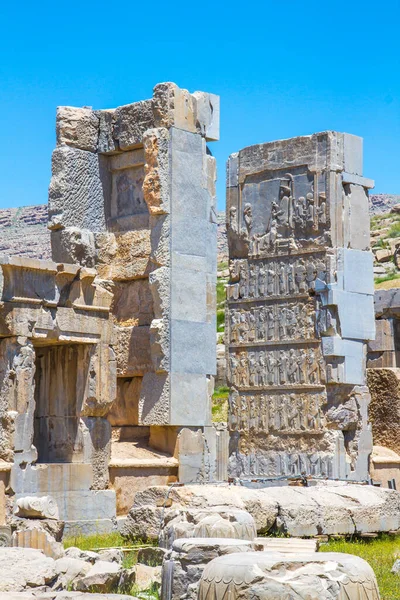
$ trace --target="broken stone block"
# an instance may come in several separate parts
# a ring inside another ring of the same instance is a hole
[[[51,496],[33,497],[27,497],[19,498],[16,503],[15,515],[22,518],[31,518],[50,519],[59,520],[59,513],[57,503]]]
[[[73,589],[78,591],[87,592],[109,593],[116,590],[121,576],[121,566],[117,563],[99,560],[81,577],[75,579],[72,585]]]
[[[138,552],[138,558],[137,556],[138,563],[154,567],[155,566],[162,566],[163,561],[168,551],[164,548],[158,547],[148,547],[146,548],[140,548]]]
[[[294,594],[299,600],[317,600],[327,595],[326,581],[329,580],[329,596],[332,600],[346,598],[353,600],[363,597],[373,600],[379,600],[380,596],[375,574],[367,562],[359,557],[337,553],[312,553],[296,558],[284,557],[278,553],[261,553],[256,552],[243,554],[237,553],[216,558],[205,567],[199,585],[199,600],[224,597],[228,589],[231,598],[253,598],[255,593],[268,597],[284,598]]]
[[[387,262],[391,260],[393,256],[393,252],[389,249],[383,249],[381,250],[377,250],[375,253],[375,257],[376,261],[380,263]]]
[[[163,562],[162,573],[162,583],[161,596],[173,600],[196,600],[199,588],[199,584],[203,571],[208,563],[217,557],[236,553],[251,552],[252,548],[250,541],[236,539],[202,538],[177,539]]]
[[[34,529],[15,531],[12,536],[12,543],[13,547],[33,548],[35,549],[42,550],[45,555],[55,559],[61,558],[64,554],[64,549],[62,543],[58,542],[49,534],[45,531],[36,528]]]
[[[97,149],[99,132],[99,118],[95,112],[90,108],[80,108],[64,106],[57,107],[56,125],[57,143],[62,144],[66,144],[84,150],[96,153]]]
[[[43,552],[37,549],[17,547],[11,548],[0,548],[0,592],[6,592],[10,591],[17,592],[23,591],[27,588],[34,588],[50,584],[55,578],[57,574],[55,566],[55,561],[51,558],[43,554]]]
[[[211,507],[208,509],[190,509],[180,511],[176,517],[166,520],[160,534],[160,545],[168,549],[172,547],[173,543],[176,539],[189,538],[226,538],[244,540],[254,540],[257,534],[255,522],[252,516],[245,511],[230,509],[222,506],[220,507]]]
[[[152,566],[141,564],[137,564],[135,567],[135,583],[139,591],[143,591],[155,586],[160,588],[161,584],[161,575],[162,573],[161,566]]]

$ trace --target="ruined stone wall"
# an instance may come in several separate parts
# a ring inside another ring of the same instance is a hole
[[[326,132],[320,134],[248,147],[229,158],[227,177],[227,221],[231,277],[228,292],[227,330],[230,395],[229,407],[230,443],[230,474],[238,476],[285,476],[305,474],[320,477],[358,479],[368,479],[368,457],[373,446],[368,418],[369,395],[365,380],[366,340],[374,338],[372,254],[369,250],[369,224],[367,188],[373,184],[362,177],[362,139],[346,134]]]
[[[208,377],[215,373],[215,298],[216,264],[215,161],[206,148],[206,140],[218,139],[219,115],[219,100],[215,95],[198,92],[191,94],[171,83],[156,85],[151,99],[108,110],[97,111],[85,108],[59,107],[57,114],[57,146],[53,154],[52,178],[49,195],[49,227],[51,231],[53,259],[96,268],[105,285],[114,295],[112,312],[118,380],[118,398],[108,418],[113,425],[210,425]]]

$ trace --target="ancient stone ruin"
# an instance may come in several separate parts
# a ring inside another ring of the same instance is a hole
[[[372,255],[369,248],[368,188],[374,185],[362,176],[362,140],[354,136],[332,132],[324,133],[248,147],[229,157],[227,180],[227,214],[231,277],[228,289],[228,308],[229,380],[232,387],[229,406],[229,422],[231,442],[229,473],[241,477],[263,476],[280,477],[307,475],[324,478],[368,480],[368,460],[373,446],[368,417],[369,394],[366,385],[366,342],[375,336],[373,298]]]
[[[89,108],[60,107],[57,112],[57,145],[53,153],[49,201],[49,223],[53,262],[14,257],[1,259],[1,387],[0,456],[10,498],[51,494],[60,508],[60,518],[75,530],[107,530],[115,527],[115,515],[128,512],[136,491],[149,484],[216,478],[217,433],[211,423],[210,398],[215,371],[216,201],[215,193],[216,165],[206,143],[219,138],[219,97],[201,92],[192,94],[169,83],[155,86],[153,98],[111,110],[95,111]]]
[[[343,554],[317,554],[320,542],[332,536],[376,537],[379,532],[400,533],[400,495],[395,490],[400,462],[399,426],[391,411],[400,407],[399,343],[400,303],[396,293],[374,294],[367,191],[374,185],[362,173],[362,138],[332,131],[248,147],[229,157],[227,175],[227,234],[229,249],[226,324],[229,401],[228,423],[213,424],[211,406],[216,368],[216,286],[217,260],[216,163],[207,144],[219,138],[219,97],[202,91],[192,94],[170,82],[155,86],[151,99],[108,110],[58,107],[48,209],[52,260],[33,259],[31,241],[25,256],[0,256],[0,547],[0,595],[5,598],[34,598],[36,591],[61,600],[66,588],[81,597],[94,592],[104,593],[160,585],[162,600],[273,597],[320,598],[379,599],[376,577],[366,561]],[[125,568],[121,547],[95,552],[62,547],[62,536],[117,531],[128,540],[158,542],[159,548],[141,548],[135,568]]]

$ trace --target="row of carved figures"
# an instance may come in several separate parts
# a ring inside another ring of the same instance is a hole
[[[271,386],[278,385],[314,385],[325,383],[326,379],[325,368],[325,363],[321,354],[319,348],[304,348],[296,349],[292,348],[288,350],[279,350],[241,351],[240,354],[230,352],[229,361],[231,383],[238,388]]]
[[[230,456],[230,472],[239,476],[246,477],[260,477],[292,476],[307,475],[316,477],[329,478],[333,478],[333,460],[331,455],[321,452],[307,453],[270,451],[266,453],[259,451],[256,453],[248,453],[246,454],[238,452]]]
[[[283,296],[301,294],[306,294],[310,290],[315,289],[315,282],[317,278],[323,281],[327,280],[327,265],[322,259],[312,257],[307,259],[303,258],[280,260],[249,262],[243,258],[231,262],[231,283],[228,287],[228,297],[235,300],[241,298],[261,298],[271,296]]]
[[[282,433],[314,433],[322,429],[322,416],[321,405],[326,401],[320,394],[309,394],[265,395],[240,395],[238,391],[233,389],[229,398],[229,426],[231,431],[277,432]]]
[[[229,308],[229,331],[231,344],[273,341],[282,341],[290,339],[310,339],[315,337],[315,312],[313,304],[302,302],[256,307],[252,307],[248,310]]]

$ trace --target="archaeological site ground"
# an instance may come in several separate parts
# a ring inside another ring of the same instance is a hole
[[[171,600],[320,600],[400,600],[400,401],[400,197],[371,195],[373,173],[363,173],[363,139],[348,132],[329,131],[233,149],[226,166],[226,212],[217,213],[216,190],[217,167],[211,144],[219,139],[220,97],[208,92],[189,92],[170,82],[155,85],[152,98],[105,111],[64,106],[58,108],[48,205],[0,211],[0,600],[132,598]],[[220,178],[226,165],[218,164]]]

